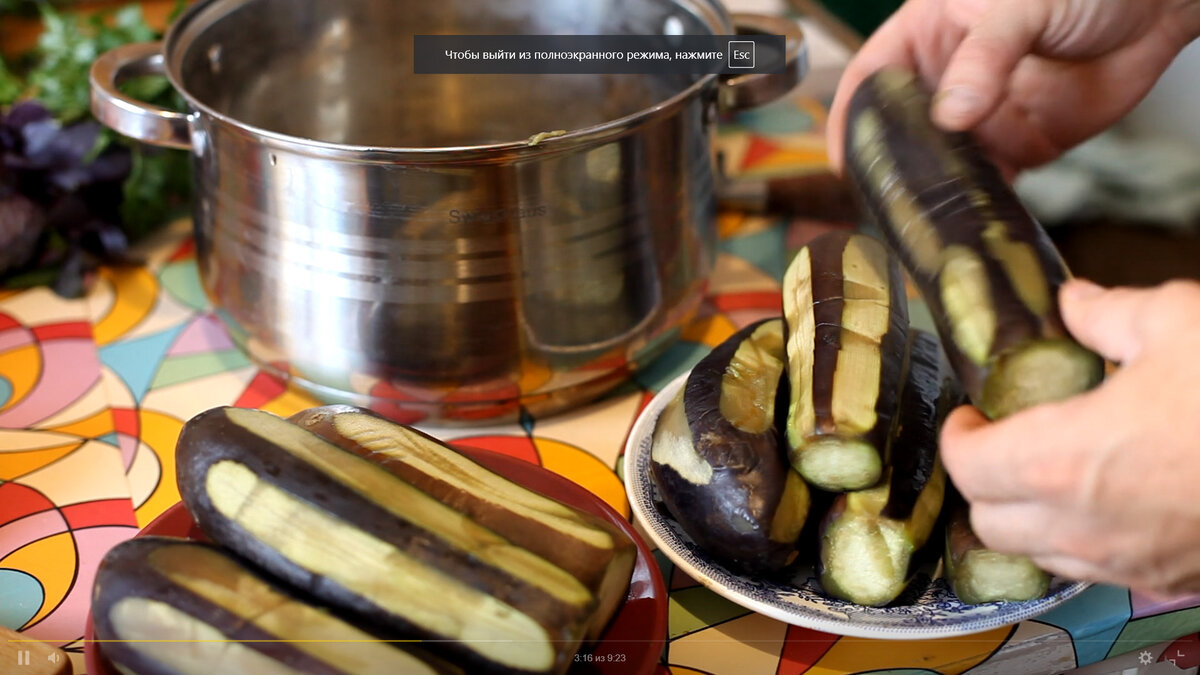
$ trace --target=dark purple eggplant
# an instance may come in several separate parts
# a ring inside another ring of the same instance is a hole
[[[123,671],[147,675],[209,675],[213,673],[310,673],[316,675],[343,675],[407,673],[460,674],[464,671],[431,655],[417,645],[396,638],[370,634],[270,581],[215,546],[167,537],[141,537],[123,541],[108,552],[98,568],[93,593],[92,612],[96,637],[106,658]]]
[[[845,143],[848,173],[930,309],[949,359],[970,400],[989,418],[997,419],[1038,404],[1064,399],[1095,387],[1104,377],[1103,359],[1075,341],[1064,327],[1057,302],[1058,289],[1070,273],[1044,229],[1026,210],[1000,172],[968,133],[946,133],[930,122],[931,95],[910,71],[886,68],[865,79],[851,98]],[[1007,573],[1032,567],[1032,562],[1005,556],[1006,563],[996,568]],[[1046,589],[1030,572],[1028,583],[1001,583],[1005,588]],[[980,551],[979,559],[992,560],[997,554]],[[959,522],[975,542],[967,519]],[[1038,596],[1020,597],[1009,591],[1007,599],[1031,599]],[[984,597],[968,591],[968,597]]]
[[[967,604],[1006,601],[1023,601],[1043,597],[1048,590],[1050,575],[1039,568],[1026,556],[1005,554],[990,550],[980,541],[970,525],[968,504],[952,488],[947,498],[947,514],[943,571],[953,590],[960,600]]]
[[[1029,406],[1065,398],[1096,386],[1103,376],[1103,360],[1076,342],[1064,327],[1057,303],[1057,290],[1070,274],[1051,240],[969,134],[943,132],[930,121],[931,96],[910,72],[886,68],[865,79],[850,101],[845,144],[847,172],[928,305],[952,365],[972,402],[993,420]]]
[[[437,439],[364,409],[343,405],[332,405],[304,410],[288,419],[339,447],[375,463],[499,535],[541,557],[577,577],[599,600],[587,639],[597,639],[626,596],[636,556],[636,545],[625,533],[603,519],[527,489],[490,470]]]
[[[375,463],[344,450],[291,422],[262,411],[225,407],[203,412],[186,423],[177,444],[177,469],[180,494],[205,535],[276,578],[359,621],[426,640],[433,649],[469,669],[506,673],[563,673],[572,662],[597,606],[597,599],[578,578],[504,538]]]
[[[754,575],[778,575],[797,559],[797,542],[806,522],[811,498],[806,484],[787,464],[776,423],[777,398],[784,369],[783,322],[775,318],[746,326],[718,346],[694,367],[683,389],[663,410],[653,434],[651,474],[667,510],[702,549],[733,570]]]
[[[833,491],[865,489],[878,483],[887,460],[886,448],[897,411],[908,327],[907,301],[901,269],[881,242],[863,234],[837,231],[822,235],[800,250],[789,266],[783,279],[783,301],[787,331],[786,352],[790,396],[786,431],[791,465],[812,485]]]
[[[823,590],[835,597],[867,606],[883,606],[893,601],[905,588],[912,576],[914,556],[926,545],[940,515],[947,478],[937,459],[939,424],[947,406],[943,404],[953,387],[942,374],[940,346],[931,334],[914,330],[910,335],[905,383],[901,396],[899,425],[891,440],[891,465],[885,470],[883,480],[875,487],[839,494],[823,520],[820,549],[820,578]]]

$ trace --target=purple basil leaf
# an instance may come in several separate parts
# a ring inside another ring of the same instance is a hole
[[[20,194],[11,194],[0,199],[0,274],[22,268],[28,264],[36,252],[37,244],[41,238],[44,224],[44,214],[36,204]]]
[[[55,292],[62,297],[71,298],[80,297],[83,293],[85,285],[85,258],[82,250],[77,246],[71,246],[68,251],[52,287]]]
[[[86,167],[76,166],[61,170],[51,172],[48,177],[48,181],[54,186],[66,192],[72,192],[91,181],[91,175]]]
[[[0,151],[14,152],[19,151],[22,144],[22,131],[25,126],[32,123],[44,122],[48,120],[52,121],[50,112],[38,102],[32,100],[20,101],[11,107],[7,115],[0,115]]]
[[[124,232],[114,224],[97,220],[93,220],[87,224],[80,241],[84,250],[93,254],[107,262],[115,262],[124,260],[128,247],[128,241]]]
[[[122,181],[129,175],[132,164],[131,154],[128,148],[121,146],[112,146],[84,167],[90,172],[92,182]]]
[[[56,137],[60,134],[61,128],[58,122],[52,119],[45,119],[32,121],[20,127],[21,141],[18,149],[28,168],[41,168],[45,165],[46,155]]]
[[[10,152],[15,152],[20,138],[20,133],[18,129],[10,128],[5,124],[3,116],[0,116],[0,159],[3,159],[6,154]]]
[[[77,242],[82,235],[88,222],[92,218],[89,207],[80,193],[68,193],[54,200],[47,210],[47,220],[48,226],[60,234],[68,242]]]
[[[37,122],[26,125],[22,130],[23,141],[22,158],[9,157],[8,166],[15,169],[35,170],[54,169],[67,169],[77,167],[96,144],[100,131],[99,125],[92,122],[74,124],[64,128],[58,126],[57,122],[51,120],[47,122]]]
[[[19,129],[29,123],[52,119],[50,111],[38,101],[30,99],[14,104],[3,118],[2,126],[14,129]]]

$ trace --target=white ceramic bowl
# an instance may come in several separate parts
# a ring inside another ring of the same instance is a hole
[[[1048,596],[1032,601],[966,605],[957,599],[937,569],[924,570],[895,604],[882,608],[865,607],[825,596],[811,567],[799,569],[788,583],[777,583],[736,574],[710,559],[676,523],[658,497],[650,472],[652,435],[660,412],[686,382],[687,373],[675,379],[654,397],[635,422],[625,449],[624,470],[626,488],[634,516],[640,521],[648,537],[677,566],[707,588],[737,604],[783,622],[840,635],[889,639],[927,639],[969,634],[988,630],[1041,615],[1083,591],[1089,584],[1054,578]]]

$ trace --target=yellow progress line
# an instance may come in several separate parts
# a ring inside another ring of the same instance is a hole
[[[114,643],[419,643],[428,641],[416,639],[391,640],[373,639],[356,640],[312,639],[172,639],[150,639],[134,640],[118,639],[64,640],[42,639],[10,639],[9,642],[22,643],[55,642]]]

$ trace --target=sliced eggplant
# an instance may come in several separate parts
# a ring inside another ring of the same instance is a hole
[[[464,667],[507,673],[562,673],[572,661],[596,607],[596,598],[575,576],[511,542],[374,463],[345,451],[295,424],[265,412],[238,408],[216,408],[190,419],[177,443],[177,472],[181,497],[206,535],[292,587],[369,625],[422,638]]]
[[[787,331],[786,354],[790,394],[786,430],[791,465],[812,485],[831,491],[867,489],[879,482],[886,459],[886,448],[898,405],[908,327],[907,301],[901,269],[881,242],[863,234],[837,231],[822,235],[800,250],[788,267],[783,280],[783,301]]]
[[[866,606],[883,606],[895,600],[912,578],[914,557],[928,541],[941,513],[946,477],[937,458],[939,425],[949,385],[941,371],[941,352],[936,338],[926,332],[912,331],[905,384],[901,398],[899,427],[891,442],[892,463],[878,486],[838,495],[823,520],[820,547],[820,581],[826,592],[835,597]]]
[[[106,657],[121,671],[144,675],[210,675],[214,673],[247,673],[337,675],[390,675],[394,673],[462,674],[463,670],[426,652],[414,642],[372,635],[262,577],[216,546],[164,537],[140,537],[122,542],[108,552],[97,570],[92,606],[95,634]]]
[[[635,543],[623,532],[605,520],[522,487],[484,467],[435,438],[357,407],[337,405],[308,409],[288,419],[343,449],[373,462],[513,543],[539,556],[578,578],[599,600],[586,637],[592,641],[601,634],[627,593],[636,556]]]
[[[696,365],[678,395],[663,409],[652,438],[652,478],[668,511],[702,549],[732,569],[749,574],[777,575],[797,558],[796,545],[807,518],[811,498],[806,483],[787,465],[776,422],[777,397],[784,369],[783,321],[774,318],[746,326],[717,347]]]
[[[846,139],[847,172],[929,306],[950,361],[972,402],[993,420],[1029,406],[1065,398],[1095,386],[1103,376],[1103,359],[1074,341],[1063,325],[1057,303],[1057,290],[1070,274],[1051,240],[968,133],[944,133],[930,122],[931,96],[910,72],[886,68],[867,78],[851,98]]]
[[[931,95],[910,71],[886,68],[865,79],[850,102],[846,140],[847,171],[929,307],[951,363],[970,400],[992,420],[1038,404],[1063,399],[1095,387],[1103,377],[1103,359],[1074,341],[1063,324],[1057,302],[1058,288],[1070,274],[1044,229],[1025,209],[1000,172],[967,133],[945,133],[930,122]],[[998,571],[1030,568],[1033,562],[1004,555],[1005,564],[994,567]],[[1045,584],[1000,584],[1011,589],[1022,587],[1034,592]],[[960,520],[969,535],[969,520]]]
[[[944,572],[955,593],[962,602],[969,604],[1003,601],[1021,601],[1039,598],[1045,595],[1049,587],[1050,576],[1038,567],[1026,556],[1005,554],[987,549],[975,534],[970,526],[968,505],[952,489],[947,501],[948,514],[945,539]]]

